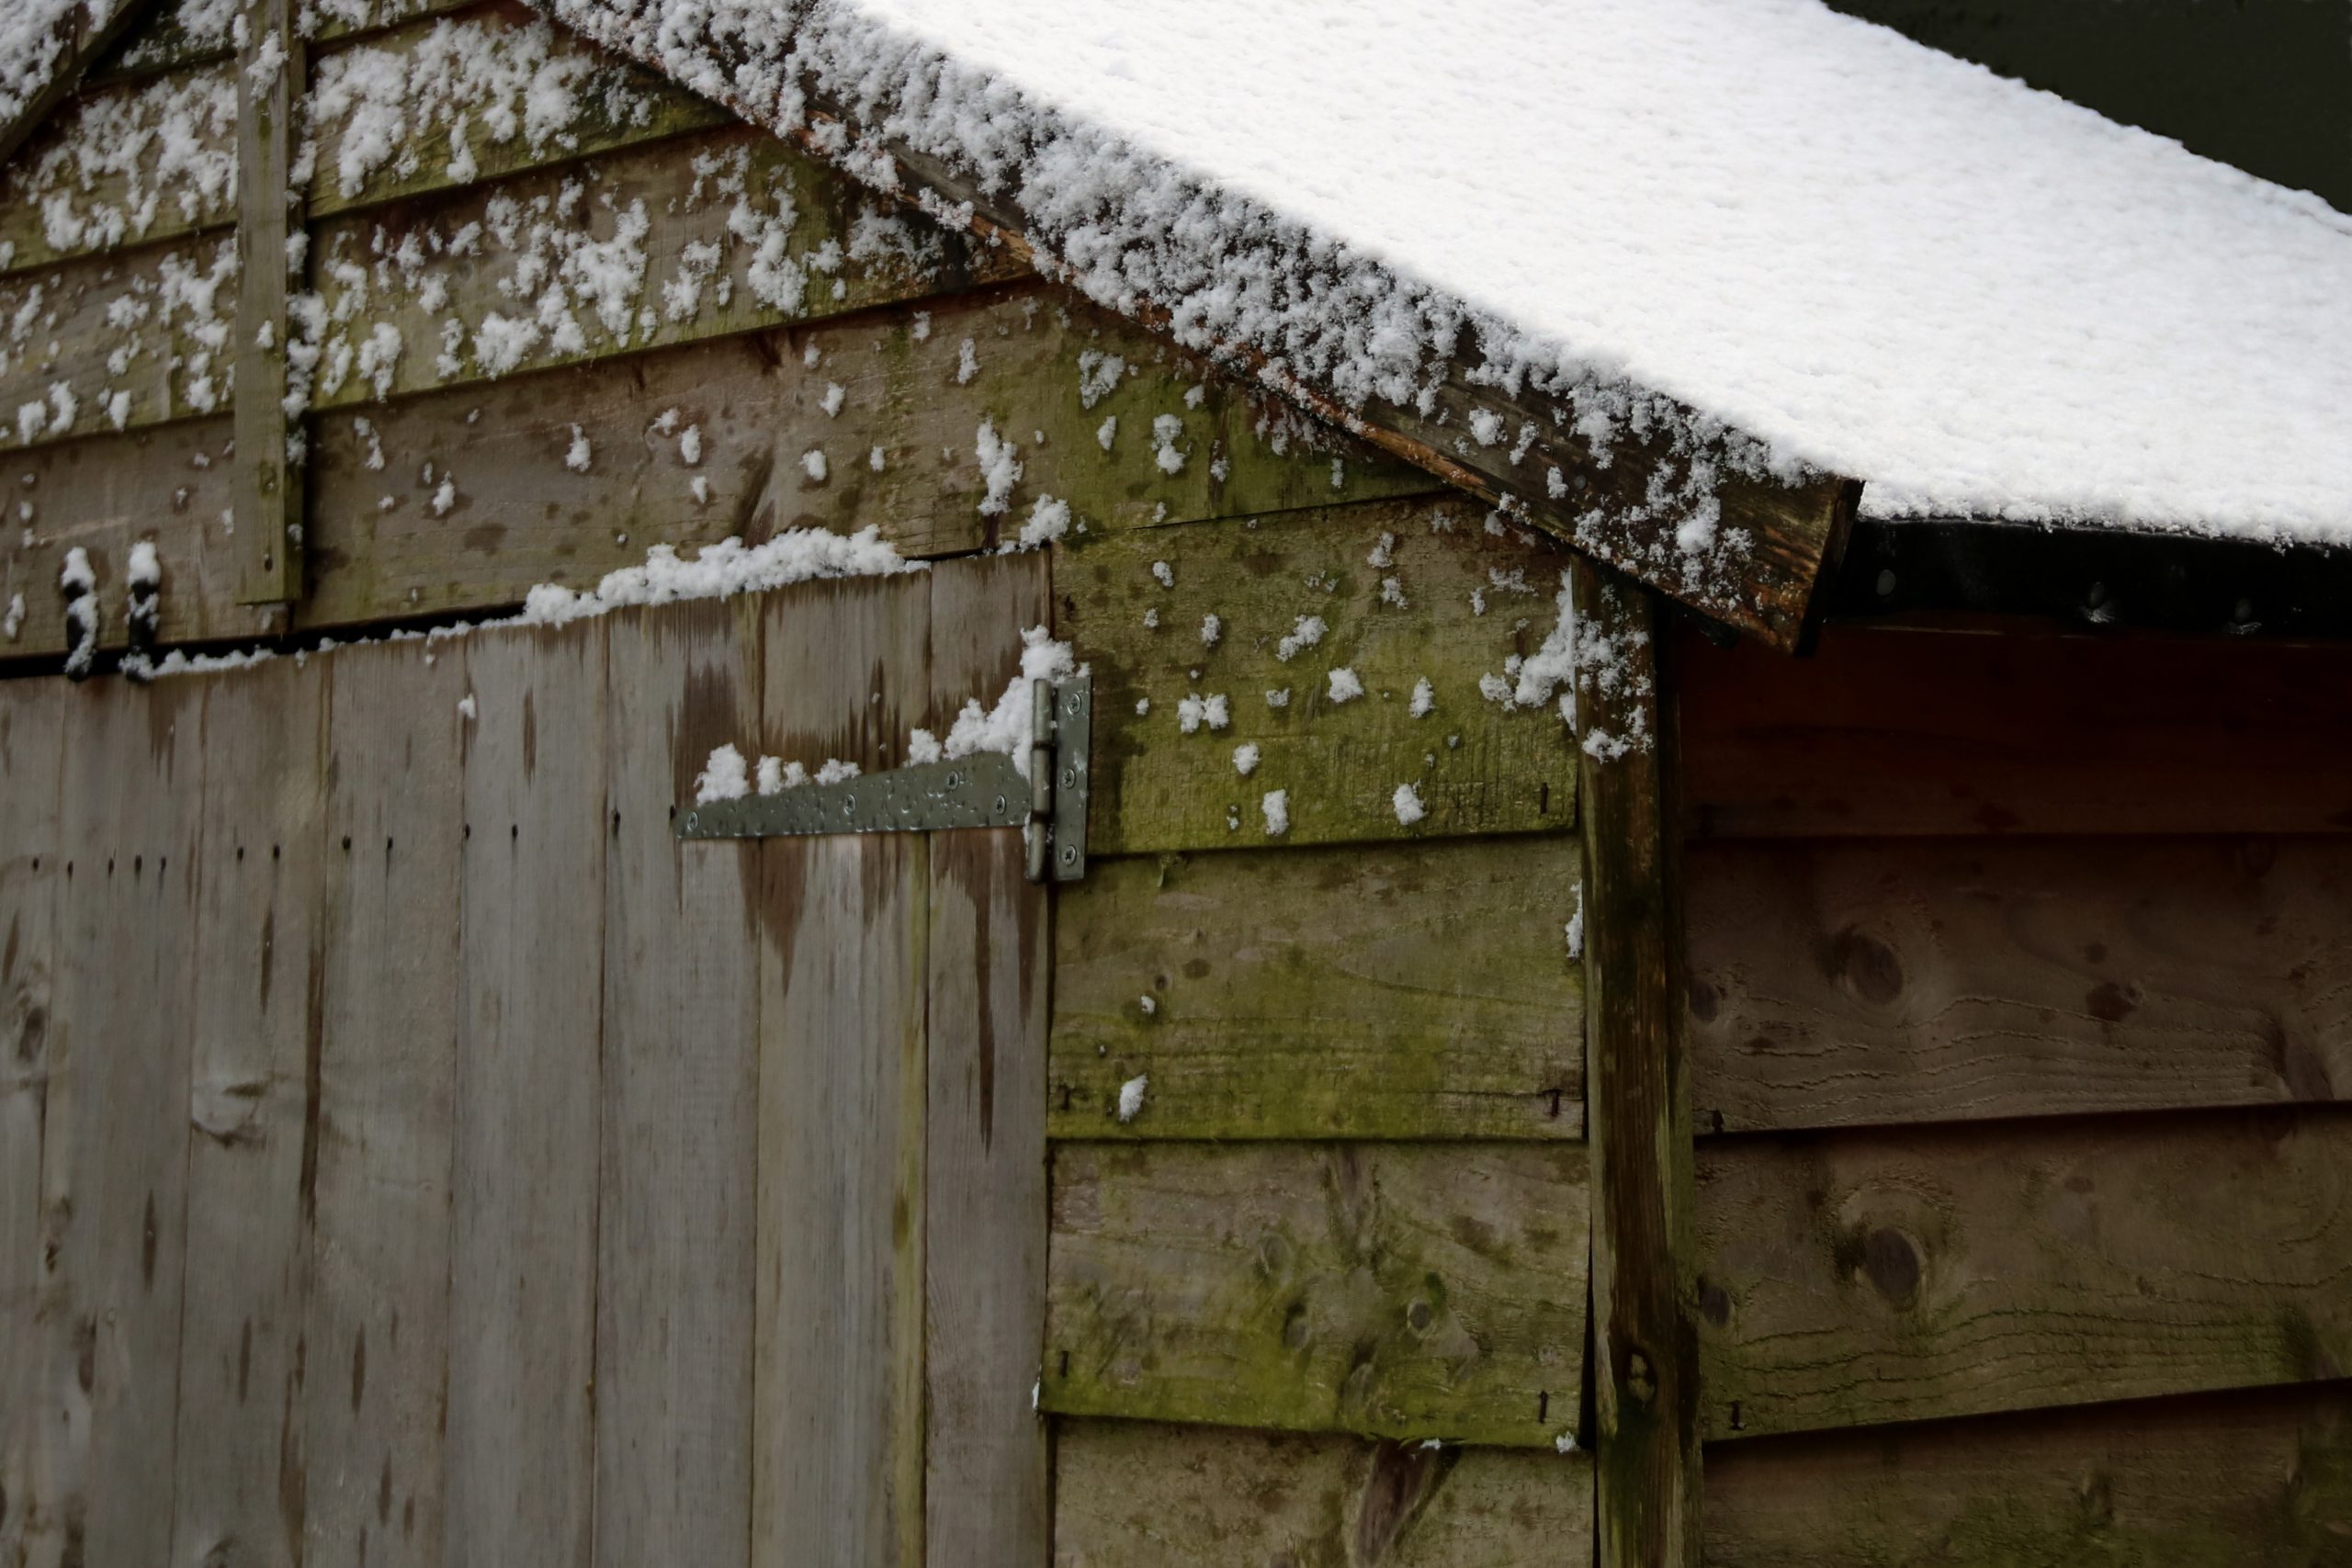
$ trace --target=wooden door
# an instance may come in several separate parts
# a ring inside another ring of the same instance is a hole
[[[1033,1410],[1045,1292],[1046,906],[1014,831],[681,842],[672,821],[711,748],[894,767],[915,725],[942,733],[966,699],[992,703],[1018,670],[1022,629],[1046,619],[1045,561],[1032,555],[618,614],[573,626],[375,645],[147,687],[42,678],[0,683],[0,1549],[32,1562],[594,1565],[1043,1565],[1047,1555],[1045,1430]]]

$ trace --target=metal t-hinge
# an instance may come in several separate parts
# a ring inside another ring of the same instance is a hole
[[[710,840],[1022,826],[1026,838],[1028,878],[1034,882],[1078,880],[1085,869],[1091,708],[1090,678],[1084,673],[1064,682],[1032,682],[1033,724],[1026,778],[1009,755],[986,751],[948,761],[909,766],[827,784],[811,784],[685,807],[677,816],[675,832],[680,839]]]

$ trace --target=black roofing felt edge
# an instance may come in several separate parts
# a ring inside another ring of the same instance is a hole
[[[1854,527],[1843,562],[1825,594],[1827,621],[1887,621],[1914,615],[1960,614],[2039,618],[2077,629],[2132,629],[2272,639],[2352,640],[2352,547],[2096,528],[2048,528],[1970,519],[1862,520]]]

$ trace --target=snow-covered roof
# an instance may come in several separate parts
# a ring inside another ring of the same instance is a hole
[[[1245,349],[1340,402],[1411,401],[1468,333],[1496,379],[1562,402],[1604,463],[1616,433],[1680,420],[1708,453],[1703,471],[1829,472],[1864,479],[1863,512],[2160,529],[2307,542],[2352,542],[2352,217],[1807,0],[1223,0],[1106,6],[1096,0],[539,0],[549,10],[779,130],[806,128],[812,106],[835,107],[868,141],[835,141],[843,164],[887,186],[919,157],[1019,208],[1028,240],[1098,301],[1157,315],[1194,345]],[[1686,503],[1674,535],[1692,555],[1722,550],[1704,508]]]

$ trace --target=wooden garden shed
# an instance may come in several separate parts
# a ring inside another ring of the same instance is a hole
[[[11,0],[0,29],[0,1565],[1259,1567],[2352,1564],[2352,218],[1806,0],[1355,7],[842,0]]]

